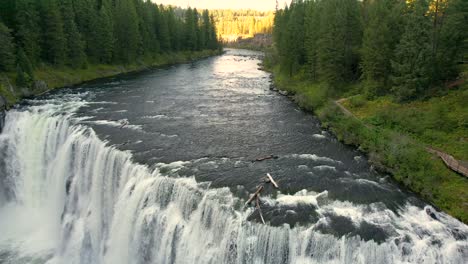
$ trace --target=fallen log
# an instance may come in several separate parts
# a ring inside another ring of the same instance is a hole
[[[270,155],[268,156],[257,158],[254,160],[252,161],[254,162],[258,162],[271,159],[277,159],[278,157],[279,156]]]
[[[257,194],[256,201],[256,206],[258,211],[263,224],[265,224],[265,221],[263,217],[259,203],[259,197]]]
[[[279,188],[278,184],[277,184],[269,173],[267,173],[267,176],[269,180],[274,186],[275,188],[279,189]]]
[[[255,198],[256,205],[256,209],[258,210],[261,220],[263,224],[266,224],[261,209],[259,199],[260,201],[260,194],[264,189],[264,184],[263,184],[259,186],[258,187],[255,193],[253,193],[245,204],[244,206],[245,206],[249,205]],[[279,188],[278,184],[274,181],[273,177],[268,173],[267,172],[267,177],[263,179],[265,183],[271,183],[275,188],[279,189]]]
[[[121,125],[120,128],[121,129],[130,123],[129,122],[127,119],[123,119],[119,121]]]
[[[259,186],[257,190],[249,199],[245,204],[245,206],[246,206],[252,202],[259,194],[262,190],[263,191],[264,186],[262,185],[260,186]]]

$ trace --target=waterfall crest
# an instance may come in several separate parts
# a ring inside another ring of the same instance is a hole
[[[0,254],[23,260],[34,259],[47,263],[274,263],[465,263],[468,257],[467,227],[447,215],[439,222],[430,220],[423,211],[409,204],[397,214],[389,210],[373,211],[351,203],[331,201],[319,210],[351,216],[358,226],[362,219],[371,219],[377,224],[389,227],[390,238],[381,243],[351,235],[340,237],[315,231],[314,227],[327,222],[326,215],[309,227],[270,226],[247,221],[250,210],[236,210],[242,202],[226,188],[214,189],[209,187],[209,183],[197,183],[194,178],[174,178],[163,176],[157,168],[153,170],[133,162],[130,153],[120,151],[99,139],[92,129],[78,124],[70,114],[60,114],[43,106],[31,107],[25,111],[13,110],[8,113],[4,130],[0,137],[0,195]],[[458,237],[451,232],[454,228],[458,230]]]

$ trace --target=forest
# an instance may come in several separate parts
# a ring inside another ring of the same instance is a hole
[[[253,37],[256,34],[271,34],[273,29],[273,21],[275,15],[273,11],[265,12],[267,11],[245,10],[210,10],[210,14],[214,17],[215,24],[217,29],[219,39],[220,39],[226,42],[231,42],[237,40],[238,37],[245,38]]]
[[[334,133],[340,141],[357,147],[368,155],[370,161],[377,169],[392,175],[395,180],[452,215],[464,221],[468,218],[466,187],[466,178],[451,170],[428,150],[435,149],[452,156],[458,160],[468,160],[468,113],[467,109],[468,93],[468,34],[468,0],[317,0],[313,1],[293,1],[290,6],[276,12],[273,35],[275,45],[265,58],[264,65],[274,73],[275,87],[288,92],[293,100],[303,108],[314,112],[326,128]]]
[[[148,0],[2,0],[0,4],[0,72],[16,72],[16,85],[20,87],[30,87],[34,80],[34,69],[47,65],[58,68],[65,67],[81,69],[93,64],[131,64],[142,58],[154,58],[167,52],[213,50],[219,48],[214,21],[206,9],[202,12],[190,8],[186,10],[156,4]]]
[[[463,62],[467,47],[468,21],[468,1],[462,0],[347,0],[331,0],[303,1],[293,1],[289,7],[277,11],[274,23],[274,38],[282,71],[290,76],[300,74],[309,81],[327,84],[331,94],[349,86],[343,84],[361,81],[362,92],[368,97],[391,95],[399,101],[408,101],[422,96],[433,88],[441,86],[458,78],[461,70],[459,63]]]

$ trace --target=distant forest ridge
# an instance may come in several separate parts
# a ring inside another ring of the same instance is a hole
[[[147,0],[0,0],[0,72],[16,73],[16,84],[20,87],[30,87],[34,82],[34,69],[44,66],[80,68],[86,68],[90,64],[128,64],[135,63],[144,58],[157,58],[158,54],[185,51],[196,51],[219,48],[214,21],[207,9],[201,12],[195,9],[183,9],[160,5]]]
[[[273,30],[273,26],[275,14],[274,11],[239,10],[210,10],[210,15],[212,15],[214,19],[219,39],[224,42],[234,42],[240,39],[250,38],[257,34],[271,34]]]

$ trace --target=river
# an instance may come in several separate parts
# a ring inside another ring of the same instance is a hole
[[[424,210],[430,206],[392,181],[391,177],[374,171],[363,154],[354,148],[341,143],[327,131],[323,130],[315,117],[302,111],[289,99],[269,90],[271,75],[258,69],[262,53],[250,51],[229,49],[225,54],[192,63],[94,81],[77,87],[60,89],[34,99],[26,100],[8,112],[0,141],[0,263],[308,263],[468,263],[468,226],[439,211],[434,220]],[[268,172],[279,182],[279,191],[267,184],[259,202],[267,225],[262,224],[258,213],[253,206],[244,207],[244,203],[262,181]],[[270,155],[276,158],[258,162],[254,159]]]

